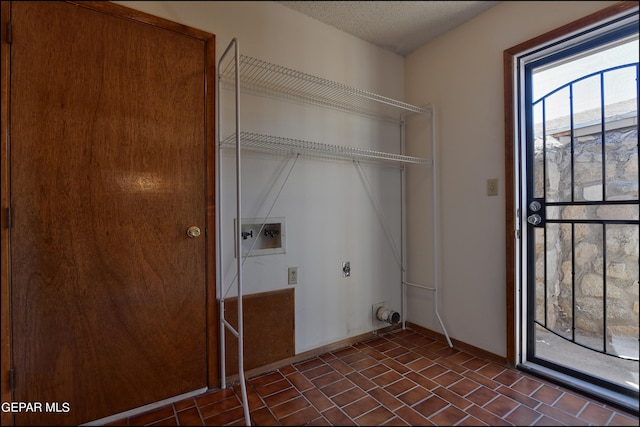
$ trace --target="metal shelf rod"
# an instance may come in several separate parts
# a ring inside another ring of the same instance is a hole
[[[243,147],[260,149],[268,151],[285,151],[298,154],[307,154],[355,160],[362,159],[398,163],[423,164],[431,164],[432,160],[422,158],[358,148],[345,146],[334,145],[267,135],[245,132],[240,132],[240,143]],[[220,143],[224,147],[235,147],[236,141],[236,136],[235,134],[228,137]]]

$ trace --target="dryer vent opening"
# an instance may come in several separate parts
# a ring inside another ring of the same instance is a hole
[[[397,312],[384,307],[378,307],[376,314],[377,320],[384,321],[393,325],[400,323],[400,314]]]

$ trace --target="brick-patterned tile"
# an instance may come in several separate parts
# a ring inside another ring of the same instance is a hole
[[[356,418],[355,420],[358,425],[369,426],[375,426],[383,424],[395,416],[393,413],[384,407],[380,406],[368,412],[361,416]]]
[[[510,386],[522,378],[521,374],[515,371],[510,370],[506,370],[501,373],[492,379],[506,386]]]
[[[257,410],[250,412],[250,416],[253,422],[252,423],[253,425],[264,426],[278,426],[279,422],[278,421],[267,407],[264,407]]]
[[[196,406],[195,398],[192,397],[173,403],[175,411],[180,411]]]
[[[396,357],[395,359],[397,362],[402,364],[406,366],[416,361],[422,357],[415,352],[409,351],[400,356]]]
[[[559,425],[561,425],[558,421],[545,415],[542,415],[536,422],[532,424],[532,426],[551,427],[555,427]]]
[[[367,378],[362,375],[362,374],[357,372],[353,372],[345,377],[365,391],[369,390],[377,386]]]
[[[342,408],[343,411],[353,419],[354,419],[379,406],[380,406],[379,402],[367,395],[366,396]]]
[[[286,366],[279,368],[278,371],[281,375],[286,376],[295,372],[297,372],[297,369],[292,365],[286,365]]]
[[[361,374],[365,376],[370,379],[374,378],[386,372],[390,371],[390,370],[386,365],[379,363],[378,364],[368,368],[361,371]]]
[[[332,426],[332,425],[324,416],[320,416],[320,417],[305,424],[307,426]]]
[[[302,371],[303,375],[310,380],[312,380],[318,377],[322,376],[331,372],[334,372],[334,369],[330,366],[324,363],[322,365],[309,369],[305,371]]]
[[[171,416],[173,417],[167,418],[147,425],[152,426],[177,426],[179,425],[177,420],[175,416]]]
[[[275,406],[284,402],[295,398],[300,396],[300,392],[296,389],[292,387],[286,389],[263,398],[263,399],[267,406]]]
[[[354,383],[347,379],[343,378],[320,389],[326,396],[330,397],[344,392],[355,387],[356,387]]]
[[[537,426],[580,425],[638,426],[638,416],[500,364],[448,346],[444,343],[413,331],[399,328],[385,334],[247,379],[247,403],[253,425],[308,425],[312,426],[351,425],[414,425],[418,426],[443,425],[470,426],[533,425]],[[244,426],[246,422],[239,383],[225,389],[213,390],[143,413],[111,422],[110,426],[161,425],[195,425]]]
[[[417,403],[431,396],[433,393],[427,390],[421,386],[418,386],[396,397],[407,405],[412,406]]]
[[[608,425],[613,426],[637,426],[639,425],[638,421],[638,417],[633,418],[629,415],[625,414],[615,413],[611,419]]]
[[[283,426],[299,426],[306,425],[312,421],[322,417],[320,414],[314,407],[308,406],[279,420]]]
[[[208,418],[204,418],[204,424],[208,426],[221,426],[229,424],[236,421],[244,419],[244,409],[241,407],[237,407],[235,408],[218,414]]]
[[[445,367],[437,363],[434,364],[418,372],[420,373],[420,374],[428,378],[433,379],[443,374],[449,370]]]
[[[277,419],[281,420],[286,417],[306,407],[310,406],[309,402],[305,398],[301,396],[278,405],[271,408],[273,413]]]
[[[279,371],[275,371],[253,378],[248,381],[255,386],[264,385],[268,384],[284,379],[284,375],[282,375]]]
[[[440,426],[452,426],[459,422],[467,416],[465,412],[453,406],[449,406],[444,409],[431,417],[430,416],[430,421]]]
[[[498,395],[495,399],[488,403],[484,405],[484,409],[485,409],[499,416],[499,417],[503,417],[512,410],[519,405],[519,404],[511,399],[506,397],[502,395]]]
[[[434,395],[417,404],[413,408],[417,411],[423,415],[428,418],[432,415],[448,405],[449,403],[437,396]]]
[[[241,403],[237,397],[233,396],[218,402],[217,403],[204,406],[199,406],[200,412],[203,418],[205,419],[219,414],[242,406]]]
[[[387,357],[392,359],[396,359],[409,351],[405,345],[404,341],[403,343],[399,342],[400,345],[401,343],[401,347],[398,347],[394,349],[388,351],[383,353],[387,356]]]
[[[355,352],[346,355],[342,357],[339,357],[339,360],[341,360],[345,363],[349,365],[353,365],[360,361],[369,357],[366,353],[359,351],[355,350]]]
[[[334,371],[333,371],[325,375],[312,379],[311,381],[317,388],[321,388],[338,381],[344,378],[342,375]]]
[[[317,367],[323,365],[325,365],[325,361],[320,358],[316,357],[308,360],[296,363],[293,365],[298,371],[303,372]]]
[[[491,389],[497,389],[501,384],[496,382],[485,376],[474,371],[467,371],[465,374],[466,377],[483,385]]]
[[[554,407],[552,407],[546,404],[541,404],[537,409],[537,411],[550,417],[565,425],[579,426],[582,425],[588,425],[588,423],[574,416]]]
[[[551,405],[564,393],[562,391],[554,387],[544,384],[530,396],[541,402]]]
[[[462,378],[463,377],[456,373],[451,371],[447,371],[441,375],[434,378],[433,379],[434,381],[443,386],[446,387],[455,383],[462,379]]]
[[[473,403],[465,398],[458,395],[451,391],[443,387],[439,387],[435,389],[434,388],[433,393],[453,405],[463,410],[472,405]]]
[[[500,374],[505,371],[506,368],[502,366],[495,363],[488,363],[490,364],[486,365],[478,370],[476,372],[490,379],[493,379]]]
[[[395,411],[395,414],[410,425],[415,426],[429,426],[436,425],[431,422],[425,417],[421,414],[415,410],[407,406],[403,406]]]
[[[472,406],[466,409],[466,412],[485,423],[491,426],[506,426],[511,424],[494,414],[476,405],[472,405]]]
[[[227,398],[235,396],[235,394],[231,388],[226,388],[220,390],[209,392],[199,395],[195,397],[196,404],[199,406],[203,406],[221,401]]]
[[[195,406],[185,410],[177,412],[176,414],[178,418],[179,425],[188,426],[200,426],[204,425],[202,418],[197,408]]]
[[[439,386],[438,384],[431,380],[418,373],[414,372],[413,372],[406,374],[406,378],[407,378],[418,384],[424,388],[430,390],[435,388]]]
[[[381,425],[382,426],[396,427],[401,426],[411,426],[407,422],[400,418],[396,416],[393,417]]]
[[[348,405],[353,402],[354,402],[366,396],[366,393],[359,388],[353,388],[342,393],[332,396],[331,400],[336,403],[339,407],[343,407]]]
[[[352,371],[355,370],[361,371],[371,367],[379,364],[379,361],[376,359],[368,356],[366,357],[361,359],[349,365],[352,369]]]
[[[393,359],[386,359],[381,362],[391,369],[400,374],[404,374],[410,371],[410,369],[406,367],[402,364]]]
[[[419,355],[416,359],[411,362],[407,364],[407,367],[414,371],[421,371],[421,370],[430,366],[434,364],[434,361]]]
[[[518,391],[508,387],[502,386],[495,391],[506,396],[510,398],[531,408],[535,408],[540,404],[537,400],[523,394]]]
[[[488,402],[496,398],[498,394],[494,391],[486,387],[482,386],[465,396],[469,400],[473,402],[479,406],[484,406]]]
[[[341,410],[335,407],[323,412],[322,414],[332,425],[337,426],[354,426],[357,424]]]
[[[489,425],[485,423],[474,417],[469,415],[464,419],[457,424],[455,425],[458,426],[466,426],[473,427]]]
[[[470,380],[463,377],[461,380],[449,386],[448,389],[460,395],[461,396],[465,396],[475,390],[481,387],[480,384]]]
[[[302,392],[309,389],[314,387],[312,383],[299,372],[290,373],[286,378],[298,391]]]
[[[321,412],[333,406],[333,402],[326,397],[322,392],[315,388],[304,392],[303,395],[317,410]]]
[[[592,424],[597,425],[606,425],[609,420],[613,415],[613,411],[603,407],[596,405],[592,403],[588,403],[586,407],[578,416],[580,418]]]
[[[523,426],[532,425],[537,419],[541,417],[540,413],[522,405],[520,405],[503,419],[515,425],[519,426]]]
[[[354,368],[350,366],[346,363],[340,359],[334,358],[335,359],[328,360],[327,363],[329,365],[336,371],[344,375],[345,375],[354,371]]]
[[[476,371],[489,363],[485,360],[480,358],[475,357],[465,362],[461,365],[470,370]]]
[[[394,410],[403,405],[403,402],[396,398],[395,396],[384,389],[380,388],[373,388],[368,393],[385,407],[393,411]]]
[[[415,387],[416,387],[416,383],[405,378],[401,377],[399,380],[384,386],[385,390],[394,396],[397,396]]]
[[[459,374],[463,374],[467,369],[467,368],[453,361],[448,357],[441,357],[437,359],[437,363],[445,367],[450,370]]]
[[[579,397],[570,393],[565,393],[553,406],[553,407],[564,411],[572,415],[576,415],[586,406],[587,402],[584,398]]]
[[[528,396],[530,396],[534,392],[539,389],[542,385],[540,381],[535,380],[528,377],[523,377],[510,387]]]

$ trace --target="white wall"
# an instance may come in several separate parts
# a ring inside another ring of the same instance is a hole
[[[437,134],[441,159],[439,178],[441,186],[442,262],[439,311],[448,333],[451,337],[502,356],[506,356],[505,198],[503,84],[502,51],[615,3],[610,1],[590,2],[516,2],[507,0],[408,55],[405,62],[406,101],[412,103],[431,101],[437,109]],[[442,331],[433,313],[433,295],[428,291],[412,289],[408,294],[409,320],[434,330]],[[431,251],[429,243],[409,235],[409,281],[429,281],[430,272],[423,262]],[[408,227],[417,228],[424,220],[424,199],[412,198],[410,202]],[[409,197],[424,190],[424,177],[413,171],[409,171]],[[499,196],[486,196],[486,180],[490,178],[499,178]],[[408,151],[420,150],[414,139],[409,141]]]
[[[373,330],[371,305],[387,300],[391,308],[400,310],[400,269],[358,172],[352,163],[301,158],[297,160],[271,213],[271,217],[286,217],[287,253],[246,258],[243,270],[245,294],[291,287],[287,283],[287,267],[297,266],[295,337],[297,353]],[[216,34],[218,58],[233,37],[237,38],[243,54],[393,98],[402,98],[404,91],[404,59],[273,2],[225,2],[144,1],[117,3]],[[399,128],[366,118],[271,100],[255,96],[242,95],[242,130],[333,144],[397,151],[399,147]],[[250,153],[243,157],[243,217],[253,218],[266,216],[294,161],[279,156]],[[400,173],[396,168],[365,166],[366,173],[393,231],[396,246],[400,246]],[[223,158],[222,218],[224,237],[224,261],[222,267],[225,284],[233,283],[235,273],[232,230],[235,213],[235,194],[231,152],[225,151]],[[223,138],[232,132],[227,108],[221,108],[225,113],[222,129]],[[351,261],[352,273],[350,278],[342,278],[342,261]],[[231,98],[226,91],[223,100]]]
[[[241,53],[294,69],[415,104],[433,103],[437,111],[437,133],[441,158],[439,178],[441,189],[441,277],[439,310],[449,336],[499,355],[506,355],[503,89],[502,54],[505,49],[603,8],[615,2],[504,2],[403,58],[272,2],[126,1],[117,3],[216,34],[218,57],[234,36],[240,41]],[[351,164],[301,159],[295,165],[270,215],[287,218],[287,254],[247,258],[244,271],[246,294],[287,287],[287,267],[298,266],[299,280],[296,290],[296,352],[301,352],[371,330],[371,305],[386,300],[392,308],[399,309],[399,268],[356,169]],[[396,151],[397,129],[370,120],[244,96],[243,101],[243,129],[320,142]],[[430,191],[429,170],[410,167],[408,191],[408,280],[432,286]],[[244,217],[261,217],[267,213],[292,163],[271,155],[247,155],[244,164]],[[395,169],[367,167],[367,173],[399,246],[399,174]],[[434,314],[433,294],[429,291],[409,289],[408,320],[437,331],[442,331]],[[223,219],[233,222],[233,170],[227,169],[223,177]],[[423,137],[408,133],[408,154],[429,157],[430,148]],[[227,240],[224,271],[226,284],[234,278],[232,247]],[[499,196],[486,196],[486,179],[499,177]],[[340,267],[343,260],[352,261],[352,278],[342,279]],[[233,159],[225,153],[225,165]]]

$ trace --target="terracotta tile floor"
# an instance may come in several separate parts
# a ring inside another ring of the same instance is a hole
[[[400,425],[423,426],[439,425],[474,426],[526,425],[555,426],[560,425],[639,426],[638,417],[527,374],[449,347],[420,333],[405,329],[390,332],[333,352],[290,365],[247,380],[247,391],[252,424],[261,426],[278,425]],[[162,425],[186,425],[239,426],[245,424],[238,383],[226,389],[215,390],[145,413],[111,423],[115,426]]]

